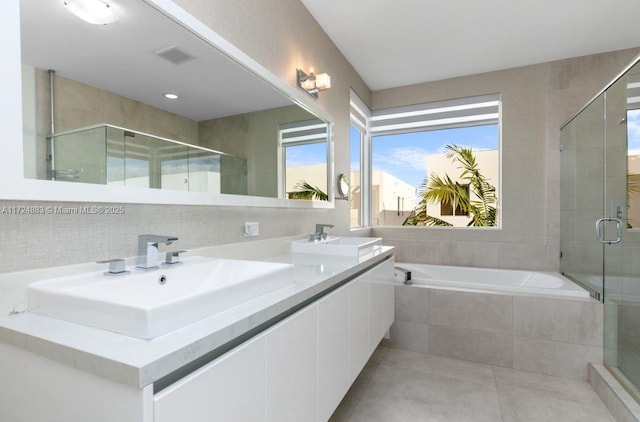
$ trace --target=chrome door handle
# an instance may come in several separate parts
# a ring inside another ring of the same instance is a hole
[[[601,243],[610,245],[619,243],[622,239],[622,220],[618,218],[609,217],[605,217],[596,221],[596,237]],[[602,227],[605,222],[615,222],[616,224],[617,235],[616,239],[612,240],[604,240],[602,237]]]

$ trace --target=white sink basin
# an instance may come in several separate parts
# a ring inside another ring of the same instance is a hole
[[[54,278],[31,283],[27,288],[27,308],[31,312],[145,339],[154,338],[281,287],[293,282],[293,265],[276,263],[195,257],[189,257],[174,266],[162,266],[156,270],[146,271],[132,270],[131,274],[119,276],[106,276],[100,271],[68,277]]]
[[[325,240],[317,241],[310,241],[306,239],[292,241],[291,248],[292,253],[351,256],[359,256],[371,252],[374,248],[382,246],[382,239],[375,237],[340,237],[328,236]]]

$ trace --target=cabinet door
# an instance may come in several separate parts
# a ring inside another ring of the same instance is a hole
[[[383,262],[371,271],[370,276],[370,313],[370,350],[373,352],[393,322],[394,316],[394,260]]]
[[[370,356],[369,333],[369,283],[370,275],[367,273],[355,279],[347,285],[349,298],[348,324],[349,336],[349,382],[352,383],[356,378],[363,368]]]
[[[154,400],[155,422],[173,422],[177,421],[202,422],[215,420],[226,421],[264,421],[265,405],[265,336],[259,336],[238,347],[155,395]]]
[[[384,337],[395,320],[395,296],[394,273],[394,268],[395,262],[393,258],[392,259],[382,264],[382,266],[385,282],[382,283],[384,291],[383,312],[383,329],[382,336]]]
[[[267,331],[266,336],[266,421],[271,422],[285,422],[316,421],[318,413],[318,327],[317,320],[318,306],[314,304],[298,312]],[[232,420],[241,420],[236,418]]]
[[[318,301],[318,383],[319,387],[318,396],[318,421],[324,421],[328,420],[346,393],[350,385],[348,365],[348,311],[349,297],[347,287],[342,287]]]

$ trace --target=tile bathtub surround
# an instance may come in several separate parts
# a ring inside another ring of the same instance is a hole
[[[360,387],[348,393],[330,420],[331,422],[380,421],[441,421],[445,422],[482,421],[567,421],[596,422],[615,421],[612,416],[587,382],[441,357],[403,350],[382,347],[378,349],[382,357],[378,362],[371,361],[356,382]]]
[[[476,362],[583,380],[587,380],[587,366],[589,362],[602,363],[603,306],[595,301],[583,302],[579,301],[456,291],[401,285],[395,287],[396,320],[391,329],[391,338],[383,341],[385,346]]]

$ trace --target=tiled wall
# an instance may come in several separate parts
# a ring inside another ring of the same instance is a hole
[[[587,364],[591,362],[602,363],[603,305],[594,301],[589,302],[444,290],[416,286],[396,285],[395,322],[391,330],[391,339],[387,341],[387,346],[435,355],[548,374],[587,380]]]
[[[387,244],[398,246],[398,261],[437,264],[558,271],[559,267],[560,179],[560,127],[621,71],[639,53],[639,48],[577,58],[422,84],[373,92],[372,104],[375,109],[491,93],[502,93],[502,203],[498,213],[503,217],[501,230],[427,228],[422,230],[413,228],[374,228],[373,234],[384,237]]]
[[[181,249],[188,249],[230,243],[295,235],[313,231],[315,222],[323,222],[332,220],[332,210],[314,210],[194,206],[124,204],[124,214],[110,215],[0,215],[0,229],[6,251],[0,254],[0,272],[18,271],[27,268],[40,268],[86,262],[119,257],[129,257],[137,255],[137,236],[142,233],[154,233],[178,236],[180,240],[171,245]],[[260,221],[260,238],[244,238],[244,221]],[[0,207],[25,204],[11,201],[0,201]],[[55,206],[74,208],[79,203],[55,203]],[[53,203],[33,202],[37,206],[51,206]]]

